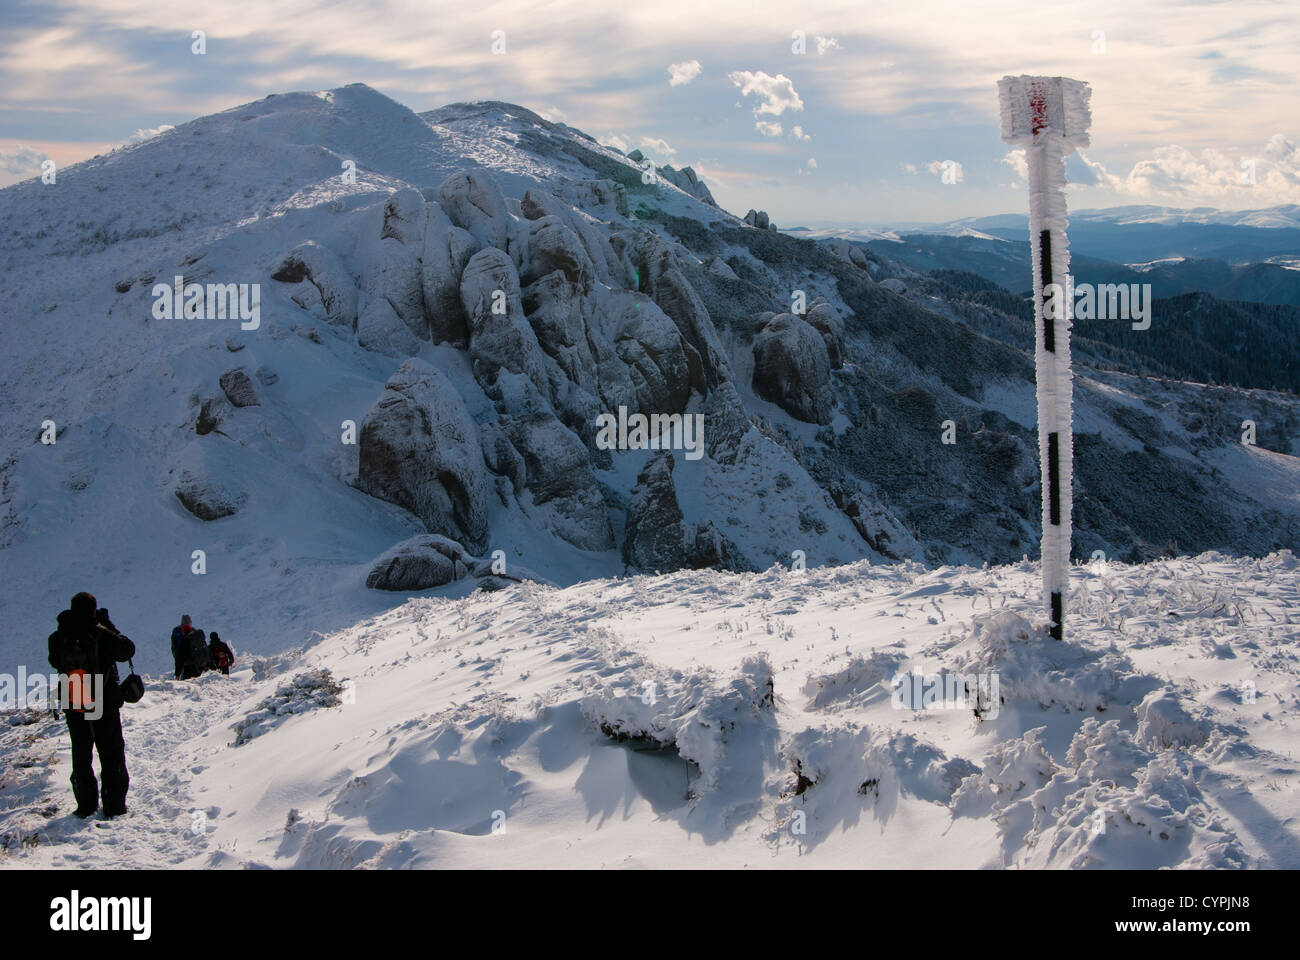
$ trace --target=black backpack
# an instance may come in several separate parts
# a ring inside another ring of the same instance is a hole
[[[54,655],[59,673],[65,676],[67,687],[61,696],[65,696],[68,709],[79,712],[90,708],[98,691],[96,687],[103,682],[103,674],[96,631],[73,627],[65,628],[62,621],[54,639]]]
[[[201,672],[209,668],[210,660],[210,653],[206,641],[204,632],[200,630],[192,630],[187,636],[187,641],[189,648],[189,667]]]

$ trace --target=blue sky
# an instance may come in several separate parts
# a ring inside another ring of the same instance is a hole
[[[1092,146],[1071,163],[1075,209],[1137,203],[1246,209],[1300,201],[1300,4],[1293,0],[1010,2],[1006,0],[770,3],[485,2],[462,6],[441,3],[212,0],[199,4],[114,0],[5,0],[0,21],[0,187],[35,174],[46,156],[64,165],[201,115],[280,92],[365,82],[417,111],[463,99],[515,101],[618,146],[636,147],[660,162],[694,166],[727,209],[763,208],[781,223],[935,221],[1022,210],[1026,203],[1018,159],[998,138],[996,79],[1007,73],[1058,73],[1089,81],[1094,89]],[[206,54],[192,53],[194,30],[205,31]],[[505,31],[505,54],[492,53],[493,31]]]

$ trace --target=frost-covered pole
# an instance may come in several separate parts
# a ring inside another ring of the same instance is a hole
[[[1029,195],[1029,225],[1035,298],[1037,408],[1043,498],[1041,558],[1045,602],[1050,612],[1052,637],[1063,639],[1064,601],[1070,566],[1072,486],[1072,378],[1069,341],[1073,300],[1066,235],[1065,158],[1078,147],[1088,145],[1090,88],[1083,82],[1060,77],[1004,77],[999,83],[1002,140],[1026,151]]]

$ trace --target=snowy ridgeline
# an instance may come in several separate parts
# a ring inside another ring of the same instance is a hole
[[[457,600],[420,598],[296,650],[186,684],[150,677],[150,693],[124,714],[133,785],[130,817],[103,826],[70,817],[62,725],[34,712],[12,716],[0,731],[0,832],[9,866],[370,867],[611,866],[1104,867],[1300,867],[1294,726],[1299,708],[1300,563],[1286,551],[1256,561],[1211,555],[1139,566],[1075,567],[1070,584],[1071,627],[1063,644],[1043,637],[1036,564],[991,569],[849,566],[737,575],[707,571],[589,582],[561,589],[526,583]]]
[[[91,589],[141,648],[138,665],[159,672],[170,660],[165,639],[184,611],[244,649],[270,655],[388,608],[404,593],[435,589],[450,597],[527,580],[564,585],[629,572],[837,565],[865,559],[978,565],[1038,556],[1040,533],[1032,329],[925,293],[926,278],[840,237],[803,241],[720,210],[688,170],[648,173],[638,161],[508,103],[455,104],[419,115],[360,84],[335,90],[274,96],[180,126],[142,144],[59,171],[57,184],[25,183],[0,191],[0,264],[24,304],[0,362],[7,395],[0,412],[0,536],[9,627],[0,647],[10,669],[44,664],[44,638],[74,591]],[[1300,465],[1291,446],[1300,406],[1292,395],[1153,380],[1077,364],[1071,405],[1076,447],[1073,556],[1139,559],[1214,549],[1255,556],[1300,543]],[[684,425],[677,450],[648,449],[638,422]],[[231,286],[226,314],[209,315],[207,293]],[[1244,420],[1256,425],[1252,445],[1238,441]]]

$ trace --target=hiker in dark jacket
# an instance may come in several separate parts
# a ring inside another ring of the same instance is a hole
[[[116,664],[134,657],[135,644],[116,630],[105,609],[97,609],[95,596],[82,592],[73,597],[69,609],[58,614],[58,629],[48,637],[49,663],[61,675],[60,692],[72,746],[72,786],[77,804],[76,815],[85,819],[100,808],[100,787],[93,768],[93,752],[98,751],[102,781],[102,804],[105,818],[126,814],[126,797],[129,785],[120,715],[123,703]],[[73,680],[90,676],[88,687]]]
[[[171,649],[174,661],[175,680],[189,679],[199,676],[208,666],[207,644],[203,632],[194,629],[190,615],[183,614],[180,625],[173,629],[171,636]]]
[[[230,647],[220,639],[217,632],[213,631],[210,635],[209,642],[209,650],[211,669],[219,670],[223,675],[229,675],[230,668],[234,662],[234,654]]]

